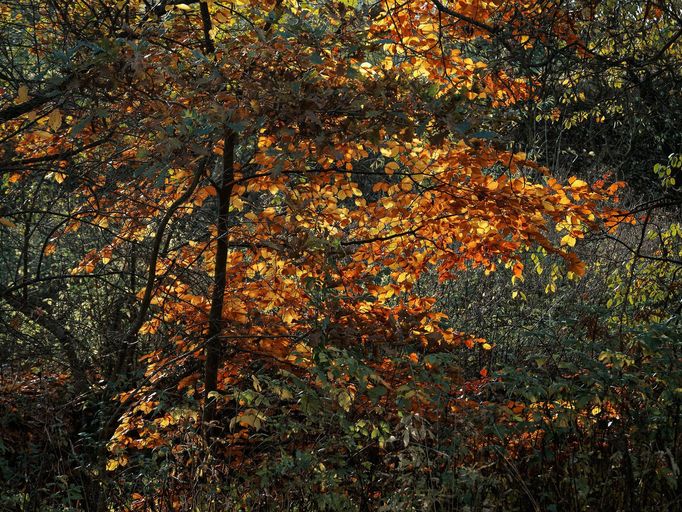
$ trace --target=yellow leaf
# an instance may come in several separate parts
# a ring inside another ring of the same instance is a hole
[[[266,418],[264,414],[254,409],[248,409],[238,417],[238,421],[240,425],[245,427],[250,426],[257,430],[260,430]]]
[[[237,196],[233,196],[231,199],[232,205],[235,209],[240,211],[242,210],[244,206],[244,202]]]
[[[350,394],[346,391],[344,390],[339,394],[338,398],[338,402],[344,411],[348,412],[352,403],[352,398]]]
[[[52,130],[56,131],[61,127],[62,121],[62,115],[59,109],[54,109],[50,114],[48,118],[48,125]]]
[[[488,343],[485,343],[481,345],[484,350],[491,350],[492,348],[492,346]]]
[[[260,382],[256,375],[252,375],[252,377],[253,387],[255,391],[260,392],[262,391],[262,387]]]
[[[285,400],[291,399],[293,398],[293,394],[289,390],[285,388],[275,387],[273,389],[280,399]]]
[[[291,308],[284,308],[282,317],[283,321],[287,324],[291,324],[296,320],[300,318],[300,316],[296,311]]]
[[[568,234],[561,238],[561,245],[567,245],[571,247],[574,247],[576,243],[576,239],[572,236]]]
[[[119,465],[119,464],[118,460],[114,459],[110,459],[107,463],[106,466],[106,470],[109,471],[114,471]]]
[[[23,85],[19,87],[17,96],[15,100],[15,104],[21,104],[27,101],[28,99],[28,87],[24,85]]]

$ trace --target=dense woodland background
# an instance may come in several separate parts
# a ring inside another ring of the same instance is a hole
[[[211,0],[21,0],[0,3],[0,511],[224,510],[682,511],[682,222],[682,3],[678,0],[344,0]]]

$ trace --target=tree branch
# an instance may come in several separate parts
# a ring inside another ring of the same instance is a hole
[[[33,296],[25,295],[26,299],[15,296],[8,287],[0,284],[0,298],[4,299],[10,306],[30,319],[55,337],[59,342],[65,355],[77,388],[79,392],[85,391],[89,386],[86,373],[77,355],[75,348],[78,344],[77,339],[71,334],[69,330],[53,317],[47,306],[43,304],[41,300]]]
[[[432,0],[438,11],[465,22],[489,33],[494,35],[498,34],[502,31],[499,27],[490,25],[482,22],[463,14],[457,12],[446,6],[439,0]]]

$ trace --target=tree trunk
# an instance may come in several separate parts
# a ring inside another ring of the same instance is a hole
[[[227,128],[224,140],[224,148],[222,172],[220,183],[216,185],[218,205],[217,226],[217,244],[215,256],[215,266],[208,331],[206,341],[205,358],[204,396],[205,400],[204,421],[207,425],[214,419],[216,406],[215,400],[208,395],[217,389],[217,376],[221,358],[221,341],[219,337],[222,329],[223,319],[223,308],[226,283],[229,225],[229,210],[234,178],[234,153],[236,141],[236,134]]]

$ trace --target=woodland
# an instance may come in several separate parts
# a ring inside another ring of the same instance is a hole
[[[0,2],[0,511],[464,511],[682,511],[682,0],[17,0]]]

